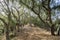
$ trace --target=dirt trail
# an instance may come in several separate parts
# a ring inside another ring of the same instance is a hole
[[[15,39],[18,40],[60,40],[60,37],[58,36],[52,36],[50,32],[49,32],[44,29],[42,29],[38,27],[30,27],[29,25],[25,25],[23,28],[22,32],[21,32],[17,35],[20,35]]]
[[[29,25],[25,25],[19,33],[16,34],[19,35],[11,40],[60,40],[60,36],[52,36],[50,32],[44,29],[37,27],[32,27]],[[2,38],[2,40],[3,40],[3,39]]]

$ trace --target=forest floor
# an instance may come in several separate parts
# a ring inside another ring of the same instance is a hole
[[[32,27],[28,25],[26,25],[22,28],[21,32],[17,33],[18,36],[13,38],[12,40],[60,40],[60,36],[52,36],[50,32],[44,29],[37,27]],[[2,40],[6,40],[4,39],[2,38]]]

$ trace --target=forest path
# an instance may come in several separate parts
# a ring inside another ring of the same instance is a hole
[[[18,38],[17,36],[16,40],[60,40],[60,37],[58,36],[52,36],[50,32],[44,29],[37,27],[32,27],[28,25],[25,25],[22,29],[22,31],[18,33]]]

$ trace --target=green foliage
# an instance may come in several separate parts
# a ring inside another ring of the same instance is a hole
[[[35,18],[33,17],[32,16],[30,21],[35,25],[38,26],[42,26],[43,24],[38,17]]]
[[[1,10],[5,10],[3,11],[4,13],[3,15],[2,13],[0,14],[0,19],[3,23],[0,22],[0,24],[2,24],[2,25],[5,24],[5,27],[7,25],[8,27],[6,27],[8,31],[9,30],[11,26],[12,28],[15,28],[16,27],[16,23],[23,25],[22,24],[25,24],[26,25],[27,23],[30,23],[41,27],[41,26],[44,26],[45,27],[46,24],[49,25],[49,28],[51,24],[54,24],[52,23],[52,19],[51,18],[52,16],[55,16],[55,13],[54,10],[50,10],[49,3],[48,4],[49,0],[45,0],[44,2],[43,0],[39,1],[39,0],[19,0],[18,2],[17,0],[9,0],[11,2],[11,4],[9,3],[9,4],[4,3],[4,5],[2,6]],[[54,23],[56,23],[56,26],[57,24],[60,24],[60,20],[58,19]],[[2,28],[1,28],[1,26],[0,27],[1,29],[3,28],[3,25]],[[10,5],[12,6],[10,7]],[[6,9],[5,7],[7,7]],[[16,4],[15,1],[16,1]],[[7,1],[8,2],[8,0]],[[19,4],[19,3],[21,3]],[[18,6],[18,5],[20,5]],[[4,7],[4,6],[6,6]],[[35,15],[35,14],[37,14]],[[38,15],[36,16],[36,15]],[[2,4],[1,4],[2,5]],[[17,5],[17,6],[16,6]],[[22,14],[22,15],[21,14]],[[50,23],[49,23],[50,22]],[[45,24],[45,25],[44,24]],[[50,24],[50,25],[49,25]]]

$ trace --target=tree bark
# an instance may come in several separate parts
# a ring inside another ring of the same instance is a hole
[[[6,26],[6,40],[10,40],[9,35],[9,29],[8,28],[10,27]]]
[[[51,0],[48,0],[48,17],[51,29],[51,35],[55,35],[54,32],[54,24],[52,22],[51,15],[51,11],[50,4]]]
[[[59,37],[60,34],[59,33],[59,29],[57,34]]]
[[[51,14],[51,10],[49,8],[48,15],[49,21],[51,29],[51,35],[55,35],[54,32],[54,24],[52,23]]]
[[[60,27],[58,27],[57,32],[58,37],[60,34]]]
[[[51,28],[51,35],[55,35],[54,32],[55,28],[54,30],[54,25],[52,25]]]

